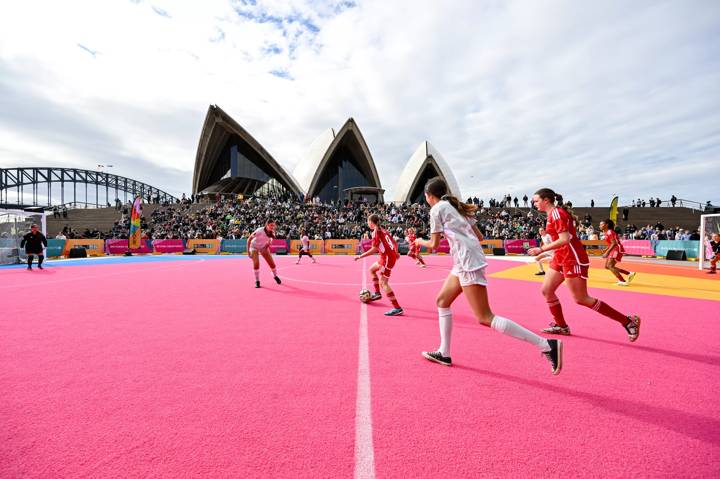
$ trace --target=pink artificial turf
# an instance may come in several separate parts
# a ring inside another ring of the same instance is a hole
[[[263,288],[255,291],[249,262],[242,258],[48,268],[46,272],[0,269],[0,477],[349,477],[353,475],[360,281],[363,266],[347,257],[319,257],[320,264],[294,264],[295,257],[278,257],[284,284],[278,287],[262,264]],[[574,336],[567,339],[564,373],[554,378],[535,348],[476,325],[462,296],[456,303],[452,369],[422,360],[420,351],[437,347],[438,335],[434,298],[449,264],[449,257],[431,257],[431,268],[419,269],[404,257],[390,280],[407,315],[390,319],[381,314],[391,306],[386,300],[367,306],[375,467],[376,477],[718,477],[720,444],[718,302],[602,290],[592,292],[619,309],[637,312],[645,320],[639,342],[630,345],[621,326],[571,302],[563,287],[561,295]],[[537,331],[549,321],[538,283],[491,278],[490,295],[494,310]],[[491,271],[514,267],[517,263],[491,261]]]

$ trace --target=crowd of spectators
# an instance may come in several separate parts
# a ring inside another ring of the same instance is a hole
[[[365,220],[370,213],[378,213],[383,219],[383,226],[398,238],[404,237],[407,227],[414,227],[420,236],[427,236],[429,228],[429,209],[427,205],[415,204],[372,204],[365,202],[340,202],[322,203],[317,200],[306,202],[287,197],[250,197],[240,200],[233,197],[218,198],[198,204],[196,198],[184,198],[178,203],[157,205],[142,220],[143,236],[147,239],[175,239],[214,238],[237,239],[246,238],[269,218],[273,218],[277,224],[276,233],[279,238],[299,238],[301,229],[305,230],[311,239],[355,239],[368,237],[370,232]],[[533,209],[523,210],[512,207],[521,200],[507,195],[502,200],[490,199],[487,204],[474,196],[466,201],[477,205],[477,225],[487,239],[539,238],[538,230],[545,224],[545,217]],[[88,238],[107,239],[128,237],[130,222],[130,204],[119,204],[115,207],[122,213],[109,231],[87,230],[79,232],[66,227],[61,235],[67,238]],[[668,230],[660,223],[640,228],[630,224],[617,232],[627,239],[684,239],[693,237],[693,233],[676,227]],[[602,235],[590,216],[586,215],[578,223],[578,234],[581,239],[602,239]],[[526,194],[522,199],[523,204],[529,200]],[[626,220],[626,208],[622,213]]]

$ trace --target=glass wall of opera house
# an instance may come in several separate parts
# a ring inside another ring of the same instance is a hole
[[[329,128],[316,138],[291,175],[270,154],[266,149],[229,115],[216,105],[211,105],[206,116],[199,142],[193,178],[193,194],[287,195],[302,199],[318,199],[324,202],[350,200],[357,201],[384,202],[384,192],[371,153],[356,122],[350,117],[338,131]],[[460,197],[459,188],[450,168],[437,150],[425,140],[409,159],[398,181],[392,200],[399,202],[422,202],[424,182],[438,175],[446,180],[451,193]]]

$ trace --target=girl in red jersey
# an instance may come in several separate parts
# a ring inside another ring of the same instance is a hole
[[[384,313],[387,316],[393,316],[402,315],[404,311],[398,302],[389,283],[391,272],[399,256],[397,245],[391,234],[380,227],[380,219],[378,215],[373,214],[368,217],[368,226],[372,231],[372,247],[366,252],[355,257],[355,261],[380,252],[380,259],[372,265],[369,270],[374,286],[374,293],[369,300],[373,301],[381,299],[380,286],[382,286],[394,308]]]
[[[554,334],[570,335],[570,330],[564,319],[560,302],[556,294],[558,287],[565,281],[576,303],[583,305],[620,323],[625,329],[631,342],[636,340],[640,331],[640,318],[636,316],[626,316],[601,301],[590,296],[587,291],[587,282],[589,267],[589,259],[582,243],[579,239],[576,230],[576,219],[562,202],[562,197],[550,189],[544,188],[537,191],[533,197],[533,203],[539,211],[547,213],[548,217],[546,228],[553,241],[549,244],[527,250],[529,255],[534,256],[550,250],[556,251],[545,276],[542,290],[554,319],[549,328],[544,329],[543,332]]]
[[[623,246],[619,240],[617,233],[614,230],[615,225],[612,220],[607,219],[600,222],[600,230],[604,233],[606,242],[608,246],[603,252],[602,256],[606,259],[605,268],[613,273],[615,277],[619,279],[618,286],[627,286],[635,277],[637,273],[628,271],[616,267],[617,263],[621,262],[624,252]],[[627,281],[621,274],[628,275]]]
[[[420,254],[421,247],[415,245],[416,233],[414,228],[408,228],[406,231],[406,240],[409,246],[409,250],[407,256],[416,260],[416,264],[421,266],[423,268],[427,267]]]
[[[431,207],[430,214],[430,240],[416,239],[417,245],[435,249],[440,244],[441,234],[448,239],[453,266],[436,298],[440,331],[440,347],[435,351],[425,351],[421,354],[430,361],[451,367],[450,347],[452,328],[452,315],[451,306],[455,299],[464,293],[476,319],[479,323],[505,335],[528,342],[538,348],[552,366],[552,373],[556,375],[562,370],[563,347],[562,341],[554,339],[546,339],[528,330],[510,319],[494,314],[489,303],[485,270],[487,266],[481,243],[483,236],[476,225],[475,214],[477,206],[460,202],[457,198],[448,194],[447,183],[442,179],[437,177],[428,181],[425,187],[425,199]]]
[[[277,274],[277,269],[270,250],[271,241],[275,238],[275,229],[276,225],[273,219],[267,219],[265,226],[259,228],[252,233],[248,239],[248,254],[251,258],[253,263],[253,270],[256,284],[255,287],[260,288],[260,269],[259,257],[262,256],[271,269],[272,273],[277,284],[281,284],[281,281]]]

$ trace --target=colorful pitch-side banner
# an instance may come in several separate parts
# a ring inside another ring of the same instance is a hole
[[[133,204],[131,215],[129,238],[129,249],[137,249],[141,247],[141,227],[142,205],[142,199],[139,195],[135,200]]]
[[[613,221],[615,223],[617,223],[618,205],[618,196],[616,196],[612,199],[609,212],[609,219]]]

